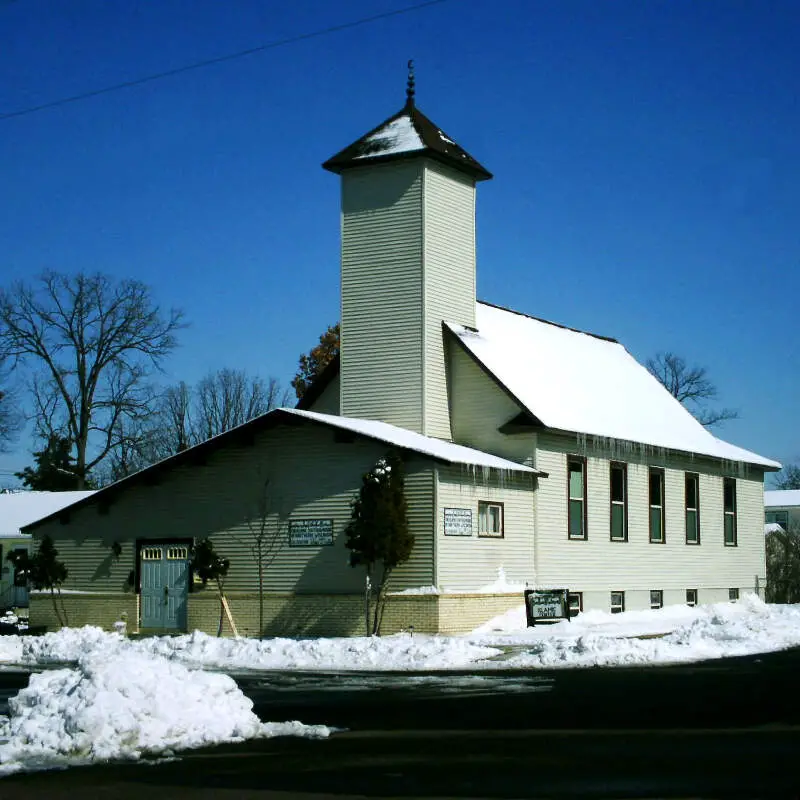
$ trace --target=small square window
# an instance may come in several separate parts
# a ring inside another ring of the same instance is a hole
[[[654,610],[655,609],[659,609],[663,607],[663,590],[650,590],[650,608]]]
[[[504,534],[503,519],[503,504],[486,502],[481,501],[478,505],[479,536],[502,538]]]
[[[570,592],[568,595],[569,613],[570,617],[575,617],[583,610],[582,599],[582,592]]]
[[[729,588],[729,601],[739,601],[739,588]]]
[[[610,605],[610,610],[612,614],[625,612],[625,595],[624,591],[612,591],[610,597],[611,602]]]
[[[696,606],[698,601],[698,589],[686,589],[686,601],[687,605],[692,606]]]

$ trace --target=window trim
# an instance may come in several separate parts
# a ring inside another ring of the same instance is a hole
[[[647,496],[648,502],[647,506],[648,510],[648,537],[649,543],[660,544],[666,544],[666,522],[665,518],[666,492],[665,469],[660,467],[648,467],[648,474]],[[661,539],[654,539],[651,519],[652,509],[659,507],[651,505],[651,483],[654,476],[659,476],[660,484],[661,503],[660,507],[661,529]]]
[[[736,478],[723,478],[723,542],[725,547],[738,547],[737,494]],[[732,486],[733,496],[733,511],[728,511],[726,507],[725,496],[727,486]],[[733,539],[732,543],[727,541],[727,536],[726,523],[729,515],[732,519],[733,525],[732,524]]]
[[[583,592],[568,591],[567,604],[568,608],[570,617],[573,617],[572,609],[571,604],[571,600],[573,597],[577,597],[578,603],[577,613],[583,613]]]
[[[610,541],[619,542],[628,542],[628,477],[627,462],[611,461],[609,465],[609,531]],[[622,471],[623,489],[623,499],[621,503],[613,500],[613,474],[615,469]],[[613,527],[613,510],[615,505],[621,505],[623,510],[623,533],[622,537],[615,537]]]
[[[655,589],[657,590],[650,589],[650,595],[649,604],[651,610],[655,610],[663,608],[664,605],[663,600],[663,589]],[[657,604],[654,604],[653,597],[654,593],[658,595]]]
[[[566,459],[567,470],[566,481],[566,494],[567,516],[566,523],[568,539],[575,541],[584,541],[588,539],[588,524],[587,501],[588,496],[587,479],[587,461],[586,457],[572,454],[567,454]],[[570,527],[570,504],[571,500],[578,500],[578,498],[572,498],[570,494],[570,465],[578,462],[581,466],[583,478],[582,517],[582,532],[580,536],[575,536],[571,534]]]
[[[610,613],[614,614],[617,613],[624,613],[625,609],[625,592],[621,590],[614,590],[610,592]],[[614,595],[620,595],[621,600],[619,604],[614,604]]]
[[[479,500],[478,506],[477,534],[479,538],[498,539],[503,539],[505,531],[505,517],[504,502],[484,500]],[[493,506],[500,508],[500,528],[499,532],[483,532],[481,529],[481,513],[482,509],[487,509]]]
[[[697,588],[691,589],[685,589],[686,606],[695,607],[699,604],[699,594]],[[690,601],[690,593],[693,593],[694,599]]]
[[[685,474],[684,499],[685,544],[692,546],[699,546],[701,542],[700,511],[700,478],[699,473],[687,472]],[[696,534],[697,538],[693,541],[689,539],[688,513],[694,510],[696,521]],[[688,505],[688,484],[689,480],[695,480],[695,508],[691,509]]]

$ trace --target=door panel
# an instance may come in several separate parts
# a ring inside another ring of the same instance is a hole
[[[146,628],[185,630],[189,572],[189,549],[187,545],[177,544],[166,545],[146,545],[141,548],[140,560],[141,566],[141,627]]]

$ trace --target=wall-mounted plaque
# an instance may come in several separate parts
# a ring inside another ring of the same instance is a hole
[[[289,546],[293,547],[333,545],[333,519],[301,519],[289,521]]]
[[[450,536],[472,536],[472,510],[465,508],[444,508],[444,534]]]

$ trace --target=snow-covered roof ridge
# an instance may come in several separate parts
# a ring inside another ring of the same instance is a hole
[[[297,409],[279,409],[280,413],[287,413],[345,430],[398,447],[414,451],[448,463],[459,464],[539,475],[545,475],[541,471],[529,466],[461,445],[427,436],[380,421],[345,417]]]
[[[716,438],[703,426],[616,340],[587,333],[480,302],[476,306],[476,329],[445,323],[472,356],[531,414],[549,428],[605,439],[747,463],[770,469],[780,469],[779,463]]]
[[[800,489],[794,490],[765,490],[764,495],[764,503],[766,507],[775,507],[800,506]]]
[[[59,511],[79,500],[94,494],[94,491],[67,491],[59,492],[37,491],[19,491],[4,493],[0,493],[0,536],[4,537],[15,536],[23,536],[20,528]]]
[[[351,167],[360,166],[373,161],[393,160],[418,155],[423,155],[454,167],[469,174],[476,180],[486,180],[492,177],[491,173],[487,170],[452,138],[430,120],[412,103],[407,103],[400,111],[388,118],[323,163],[324,168],[337,174]]]

